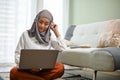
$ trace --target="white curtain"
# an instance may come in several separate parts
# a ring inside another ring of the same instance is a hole
[[[0,58],[1,62],[12,61],[13,58],[10,56],[8,55],[13,55],[12,52],[13,54],[13,50],[15,46],[16,29],[16,13],[17,7],[16,9],[17,1],[15,0],[0,0],[0,48],[1,46],[0,51]]]
[[[66,9],[64,6],[67,4],[62,4],[67,1],[61,0],[0,0],[0,63],[14,63],[14,52],[16,47],[21,34],[22,34],[23,31],[30,28],[32,24],[36,14],[42,9],[45,8],[51,11],[54,17],[54,21],[59,25],[59,29],[63,34],[63,24],[67,21],[63,21],[67,18],[63,15],[68,12],[62,12],[67,10]]]
[[[68,3],[69,5],[69,0],[43,0],[43,4],[44,2],[43,7],[45,9],[49,9],[47,10],[51,11],[52,15],[53,13],[54,21],[57,25],[58,24],[59,31],[60,31],[63,38],[66,30],[66,24],[68,24],[68,5],[69,7]]]
[[[36,4],[36,0],[0,0],[0,63],[13,63],[14,61],[14,52],[17,45],[17,43],[21,34],[22,34],[22,32],[31,27],[31,25],[33,18],[36,13],[36,6],[35,8]]]

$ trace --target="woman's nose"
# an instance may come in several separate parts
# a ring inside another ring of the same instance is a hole
[[[44,24],[42,22],[41,26],[44,27]]]

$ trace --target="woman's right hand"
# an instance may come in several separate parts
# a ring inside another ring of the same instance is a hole
[[[58,25],[54,23],[52,23],[51,29],[52,29],[56,36],[57,37],[61,36],[60,35],[59,31],[58,30]]]

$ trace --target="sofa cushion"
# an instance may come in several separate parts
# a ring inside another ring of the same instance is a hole
[[[76,66],[85,67],[91,68],[95,70],[112,71],[115,69],[115,66],[113,57],[110,53],[110,52],[106,50],[102,51],[103,50],[99,51],[98,48],[79,48],[75,49],[68,49],[63,51],[61,55],[60,53],[61,58],[61,62],[65,64]],[[107,66],[106,64],[107,62]]]
[[[100,22],[92,23],[88,24],[76,25],[76,27],[73,32],[73,36],[72,36],[70,41],[76,45],[80,45],[78,46],[85,44],[89,44],[91,48],[92,47],[96,47],[97,46],[99,37],[103,29],[106,22],[107,21],[102,21],[104,22]]]
[[[104,47],[119,47],[120,43],[120,19],[115,19],[117,20],[112,20],[108,21],[103,32],[102,31],[101,35],[99,39],[99,42],[97,47],[103,48]]]

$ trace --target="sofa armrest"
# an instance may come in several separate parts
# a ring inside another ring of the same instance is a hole
[[[69,49],[64,51],[60,54],[61,56],[60,55],[61,59],[61,63],[62,62],[65,64],[76,66],[81,67],[90,68],[94,70],[105,71],[113,71],[117,69],[120,69],[120,65],[117,63],[120,63],[120,52],[119,48],[78,48],[76,49]]]
[[[76,48],[72,49],[67,49],[62,52],[59,57],[60,57],[61,62],[65,64],[74,66],[83,67],[89,67],[90,63],[89,65],[89,60],[88,56],[89,58],[89,53],[94,49],[92,48]]]
[[[97,69],[97,67],[96,67],[97,65],[95,67],[94,64],[96,64],[97,63],[98,65],[101,65],[101,67],[108,65],[110,66],[113,65],[113,67],[110,70],[117,70],[120,69],[120,48],[116,48],[117,47],[97,48],[97,49],[95,49],[95,50],[91,51],[91,62],[90,62],[92,65],[91,66],[93,69],[100,70],[100,69]],[[108,59],[108,62],[104,62],[102,63],[102,62],[101,63],[97,63],[97,62],[100,62],[98,61],[99,60],[99,58],[101,58],[100,60],[102,61],[104,61],[105,59],[107,60]],[[105,55],[103,57],[102,56],[100,57],[100,55]],[[111,61],[109,57],[111,57]],[[99,57],[97,55],[99,55]],[[105,69],[106,71],[107,69]],[[102,59],[104,59],[102,60]],[[112,60],[113,59],[113,60]],[[109,64],[110,63],[110,64]]]

